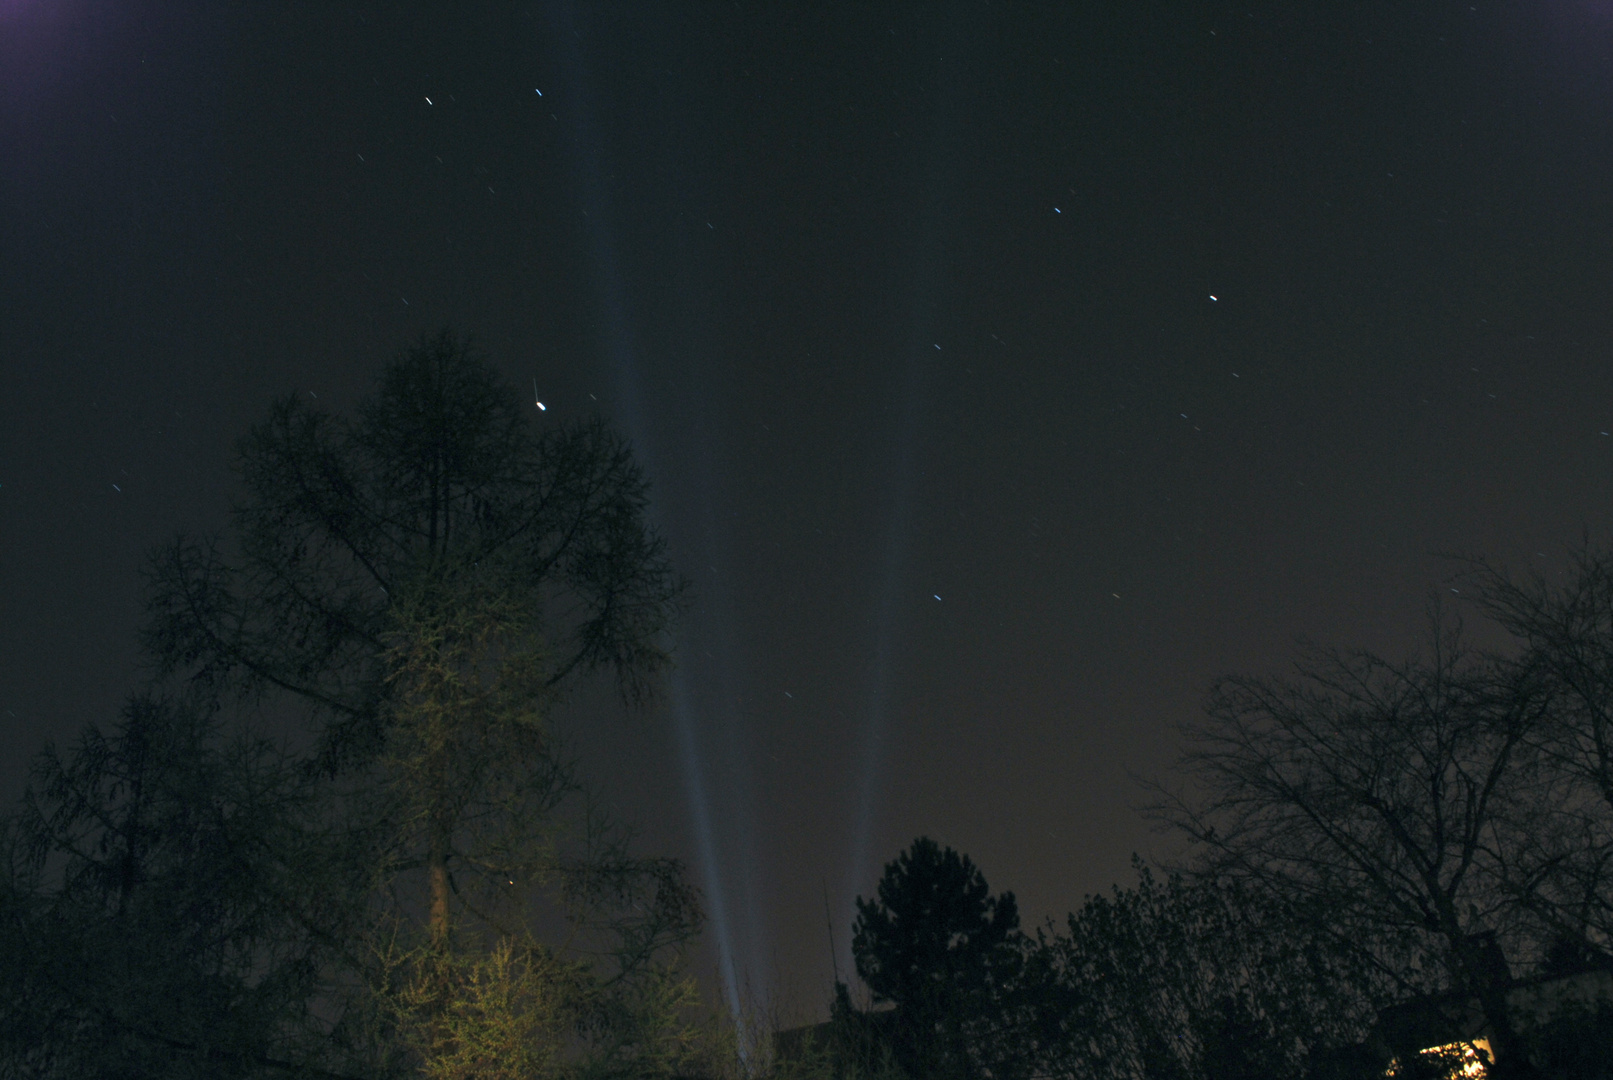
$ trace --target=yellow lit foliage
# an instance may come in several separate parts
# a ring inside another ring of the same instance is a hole
[[[1447,1080],[1482,1080],[1489,1075],[1488,1065],[1493,1059],[1490,1044],[1487,1039],[1480,1038],[1469,1042],[1455,1042],[1421,1050],[1417,1056],[1424,1067],[1423,1075],[1436,1075]],[[1417,1074],[1406,1070],[1397,1058],[1391,1064],[1387,1074],[1390,1078],[1399,1078]]]

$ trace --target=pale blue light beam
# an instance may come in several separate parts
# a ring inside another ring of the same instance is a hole
[[[546,8],[564,78],[560,104],[576,134],[572,161],[579,197],[590,225],[586,232],[595,288],[604,315],[604,342],[624,428],[648,466],[656,460],[644,411],[630,309],[619,261],[611,208],[606,198],[599,149],[602,141],[592,118],[589,79],[571,4],[551,3]],[[681,666],[672,675],[673,718],[680,750],[680,765],[688,798],[710,921],[728,1006],[737,1024],[743,1023],[728,901],[706,779],[700,756],[687,671]]]
[[[873,883],[877,864],[871,849],[880,812],[879,797],[896,679],[894,656],[903,627],[903,597],[908,595],[907,563],[918,455],[932,366],[939,361],[920,343],[928,341],[937,352],[942,346],[933,337],[949,244],[945,224],[957,216],[949,211],[957,180],[955,115],[960,106],[959,89],[964,80],[948,76],[947,64],[956,65],[967,52],[962,4],[954,4],[946,19],[947,46],[938,55],[934,83],[940,89],[932,117],[928,173],[924,187],[909,304],[909,324],[897,430],[893,446],[887,515],[880,553],[880,583],[877,593],[868,712],[857,761],[858,791],[847,883],[849,893],[856,894]]]

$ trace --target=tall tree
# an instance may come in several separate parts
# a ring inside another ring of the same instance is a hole
[[[1015,1075],[1020,1070],[1019,1033],[1007,1030],[1025,942],[1020,930],[1016,901],[1011,891],[993,897],[983,876],[969,858],[922,836],[885,868],[874,900],[858,899],[853,948],[857,972],[877,1001],[895,1004],[891,1045],[898,1063],[911,1077],[970,1077]]]
[[[1508,1068],[1524,1069],[1525,1053],[1505,1007],[1506,972],[1491,944],[1500,939],[1517,953],[1536,944],[1531,927],[1503,886],[1497,856],[1509,840],[1507,813],[1541,776],[1533,745],[1547,699],[1515,668],[1463,648],[1458,635],[1435,623],[1428,659],[1393,664],[1369,654],[1315,653],[1299,665],[1297,679],[1229,677],[1215,687],[1204,720],[1187,727],[1190,795],[1164,798],[1154,809],[1198,843],[1208,872],[1270,889],[1313,917],[1315,930],[1358,945],[1411,992],[1439,984],[1479,1000]]]
[[[423,823],[434,933],[445,932],[454,828],[477,816],[471,801],[510,797],[495,774],[500,763],[540,772],[549,767],[540,715],[575,674],[609,666],[635,696],[668,660],[659,640],[681,586],[644,514],[647,487],[625,444],[599,421],[536,431],[521,399],[480,356],[445,332],[404,353],[384,374],[378,394],[351,420],[337,420],[292,396],[282,400],[239,446],[244,495],[233,510],[235,545],[179,538],[154,560],[148,646],[165,674],[179,673],[210,691],[281,692],[310,707],[322,722],[322,762],[333,772],[385,758],[416,805],[413,820]]]
[[[678,947],[699,927],[699,908],[676,863],[631,857],[623,833],[599,822],[547,722],[552,707],[586,671],[608,669],[629,699],[641,698],[668,660],[662,640],[682,586],[645,514],[647,487],[625,443],[600,421],[540,427],[523,401],[476,352],[445,332],[405,352],[384,372],[378,392],[349,418],[336,418],[290,396],[239,444],[243,490],[228,539],[178,539],[155,557],[147,644],[163,675],[178,678],[206,700],[301,704],[319,736],[308,777],[323,777],[323,805],[346,846],[361,851],[367,928],[350,971],[358,986],[343,1012],[346,1036],[369,1047],[374,1066],[445,1076],[489,1075],[490,1061],[526,1061],[525,1069],[654,1072],[677,1060],[684,1032],[673,1020],[691,990],[677,970]],[[541,942],[531,928],[545,920],[569,927],[569,942]],[[538,1060],[525,1033],[547,1033]]]

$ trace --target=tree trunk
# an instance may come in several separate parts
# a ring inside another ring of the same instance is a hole
[[[449,901],[450,885],[448,867],[449,848],[447,830],[439,826],[434,833],[428,863],[428,875],[430,890],[429,930],[433,944],[440,945],[446,943],[449,929]]]
[[[1528,1061],[1524,1044],[1512,1022],[1506,999],[1506,989],[1511,980],[1505,958],[1493,934],[1484,933],[1475,935],[1463,935],[1456,940],[1458,963],[1479,1004],[1492,1035],[1492,1047],[1496,1059],[1491,1075],[1500,1078],[1534,1077],[1535,1073]]]

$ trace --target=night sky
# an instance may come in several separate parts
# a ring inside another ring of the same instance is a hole
[[[626,715],[600,687],[559,716],[600,789],[652,850],[685,857],[713,916],[699,964],[795,1011],[822,1008],[831,976],[825,902],[846,972],[852,898],[918,833],[968,852],[1034,923],[1129,875],[1129,855],[1173,850],[1137,813],[1139,777],[1169,775],[1175,722],[1193,715],[1215,674],[1281,670],[1299,638],[1402,652],[1418,636],[1431,590],[1449,593],[1440,552],[1477,552],[1548,573],[1580,535],[1609,536],[1613,505],[1613,2],[1510,3],[570,4],[378,4],[0,0],[0,797],[15,797],[37,748],[114,713],[141,678],[137,648],[143,553],[173,532],[223,525],[234,440],[287,391],[345,408],[397,351],[446,323],[471,334],[518,388],[536,383],[548,424],[601,411],[628,433],[655,483],[653,511],[694,591],[660,706]]]

